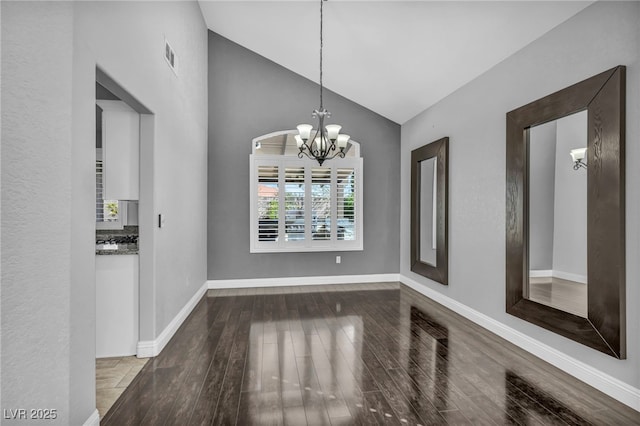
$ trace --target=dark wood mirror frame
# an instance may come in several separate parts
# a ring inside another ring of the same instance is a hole
[[[448,136],[411,151],[411,249],[410,258],[412,271],[444,285],[448,285],[448,147],[449,141]],[[421,191],[420,187],[421,175],[420,162],[436,157],[437,166],[436,173],[437,178],[436,189],[436,266],[421,261],[420,250],[420,222],[421,214],[420,203]]]
[[[507,113],[506,174],[506,311],[510,314],[617,358],[626,359],[625,246],[625,115],[626,70],[624,66],[618,66],[602,73]],[[563,117],[587,109],[588,120],[587,179],[587,214],[588,318],[581,317],[523,298],[523,286],[528,285],[529,273],[529,163],[528,159],[530,127]]]

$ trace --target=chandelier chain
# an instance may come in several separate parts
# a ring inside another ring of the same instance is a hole
[[[321,0],[320,3],[320,110],[323,111],[323,4],[325,0]]]
[[[318,120],[318,125],[313,134],[312,133],[314,127],[309,124],[301,124],[297,126],[299,134],[295,135],[299,158],[306,156],[317,160],[321,167],[325,161],[336,157],[345,158],[348,147],[348,143],[350,139],[349,135],[339,133],[342,126],[335,124],[330,124],[325,127],[325,121],[331,117],[331,113],[324,108],[323,97],[324,88],[323,81],[323,61],[324,33],[323,29],[324,25],[324,0],[320,0],[320,41],[319,62],[320,104],[319,109],[313,110],[312,117]]]

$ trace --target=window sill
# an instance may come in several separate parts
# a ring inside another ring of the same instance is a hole
[[[362,243],[359,244],[340,246],[309,247],[250,247],[250,253],[291,253],[314,252],[335,252],[358,251],[363,251],[363,246]]]

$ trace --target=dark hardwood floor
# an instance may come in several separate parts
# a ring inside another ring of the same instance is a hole
[[[236,295],[212,291],[201,301],[160,355],[149,362],[103,419],[102,425],[306,425],[364,425],[385,424],[408,425],[487,425],[491,424],[546,425],[640,425],[640,414],[488,332],[404,286],[392,289],[362,290],[362,286],[332,287],[313,293],[285,293],[279,288],[271,294],[263,289],[251,295],[249,290],[239,290]]]

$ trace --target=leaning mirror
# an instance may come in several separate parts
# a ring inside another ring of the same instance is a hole
[[[506,274],[506,311],[511,314],[612,356],[622,359],[626,357],[625,316],[625,183],[624,179],[625,67],[619,66],[507,113]]]
[[[411,158],[411,270],[419,274],[445,285],[448,285],[448,138],[446,137],[412,151]]]

